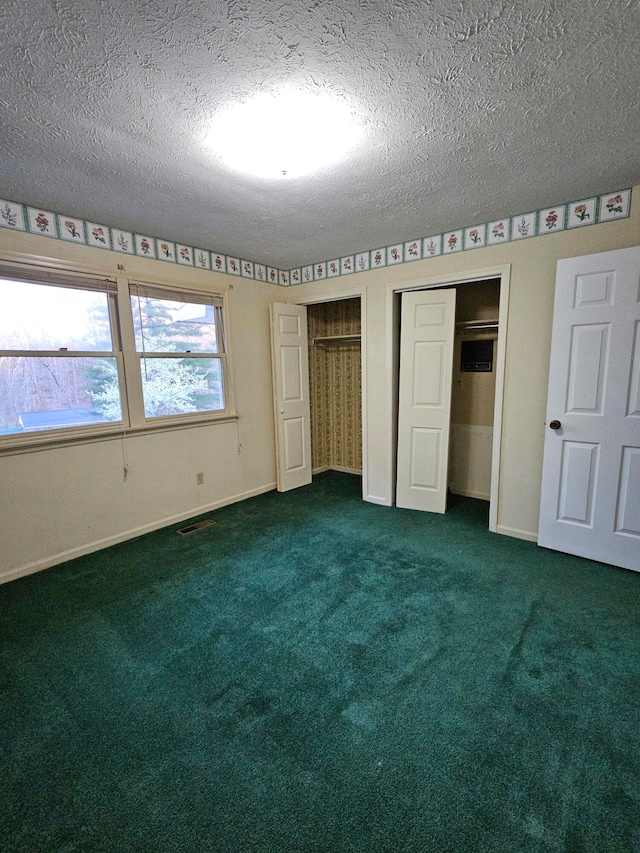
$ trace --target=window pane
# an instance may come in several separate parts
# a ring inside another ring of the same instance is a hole
[[[47,357],[26,356],[0,358],[0,434],[28,432],[109,422],[122,420],[116,359],[105,357]]]
[[[141,359],[141,369],[145,414],[147,418],[159,417],[196,412],[220,411],[225,408],[222,379],[222,366],[220,358],[151,358]]]
[[[107,293],[78,290],[46,284],[18,282],[7,279],[0,279],[0,350],[57,350],[64,347],[70,350],[89,351],[113,351],[109,319]]]
[[[138,352],[218,352],[215,309],[213,305],[171,301],[162,299],[132,295],[131,301]]]

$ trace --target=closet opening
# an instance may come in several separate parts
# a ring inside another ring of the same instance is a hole
[[[497,531],[503,385],[509,280],[508,271],[499,269],[495,274],[462,281],[439,281],[394,292],[395,357],[397,384],[394,394],[396,413],[396,504],[402,507],[442,513],[467,498],[489,502],[489,530]],[[436,327],[442,321],[442,329]]]
[[[456,285],[456,304],[449,443],[448,490],[450,494],[490,501],[496,380],[495,353],[499,323],[500,279]]]
[[[311,445],[312,471],[313,475],[329,470],[333,470],[361,475],[363,467],[362,414],[361,297],[307,304],[307,318],[309,353],[309,390],[311,421]]]

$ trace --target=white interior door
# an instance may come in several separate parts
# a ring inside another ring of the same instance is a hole
[[[310,417],[307,324],[307,309],[303,306],[279,303],[271,303],[272,369],[273,373],[277,468],[277,489],[284,492],[312,482],[311,454]]]
[[[407,292],[402,294],[400,346],[400,361],[396,503],[398,507],[444,513],[446,508],[453,347],[454,339],[456,290],[448,289]]]
[[[558,261],[557,271],[538,545],[640,571],[640,247]]]

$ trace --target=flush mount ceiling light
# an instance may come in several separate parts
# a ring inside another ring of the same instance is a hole
[[[268,179],[287,179],[309,174],[342,158],[362,137],[362,128],[354,119],[348,106],[344,101],[328,94],[286,89],[277,93],[260,95],[243,104],[234,105],[220,113],[214,120],[205,138],[206,144],[231,168]]]

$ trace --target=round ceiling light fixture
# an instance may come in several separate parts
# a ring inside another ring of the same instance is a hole
[[[221,112],[214,120],[205,138],[205,142],[230,168],[268,179],[289,179],[309,174],[342,158],[362,138],[363,128],[357,122],[344,101],[326,93],[305,91],[290,88],[275,93],[259,95],[243,104],[237,104]]]

